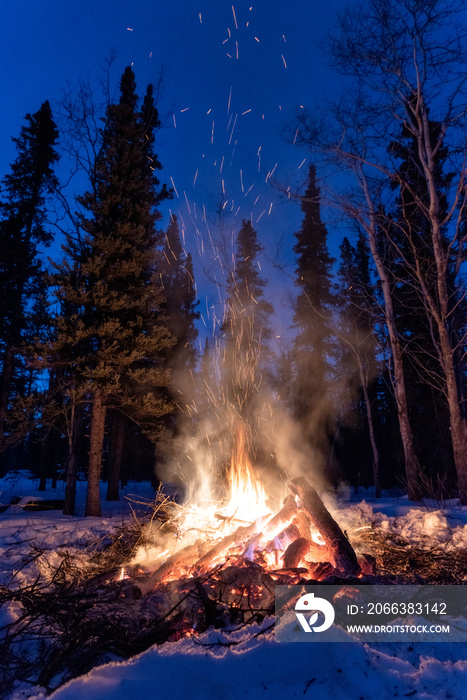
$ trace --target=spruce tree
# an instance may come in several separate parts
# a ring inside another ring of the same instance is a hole
[[[329,416],[328,406],[332,398],[332,380],[333,328],[332,311],[334,303],[333,293],[332,270],[333,259],[328,252],[327,241],[327,229],[321,218],[321,197],[316,177],[316,168],[310,164],[306,191],[301,200],[303,220],[300,230],[295,233],[296,242],[294,249],[297,263],[295,285],[300,289],[295,302],[293,321],[297,334],[294,343],[294,354],[296,381],[295,415],[302,424],[306,436],[315,446],[325,452],[327,443],[327,432]]]
[[[77,372],[81,394],[86,396],[91,406],[91,415],[86,515],[100,516],[99,485],[107,410],[111,407],[123,411],[155,436],[161,419],[172,407],[161,392],[168,382],[163,353],[173,343],[161,310],[164,297],[156,269],[157,248],[161,238],[155,226],[160,216],[156,206],[167,194],[165,187],[161,189],[153,171],[161,166],[153,149],[153,132],[159,125],[157,111],[152,100],[152,88],[147,89],[143,110],[139,111],[133,70],[126,68],[121,79],[119,103],[108,105],[105,117],[101,148],[94,169],[94,187],[79,199],[86,213],[81,220],[82,235],[78,241],[68,240],[68,255],[57,278],[57,296],[72,308],[72,313],[57,319],[57,338],[55,350]]]
[[[175,390],[179,390],[183,393],[187,390],[188,378],[195,368],[196,358],[195,342],[198,334],[194,321],[200,317],[195,307],[200,303],[196,299],[196,286],[194,280],[192,256],[184,250],[180,236],[179,225],[176,217],[172,216],[165,234],[160,268],[161,280],[165,298],[163,306],[167,319],[167,324],[171,334],[177,341],[168,353],[170,366],[173,371],[173,375]]]
[[[40,248],[51,244],[52,236],[45,226],[47,198],[53,191],[57,183],[52,167],[59,158],[54,148],[58,135],[48,100],[35,113],[26,115],[26,125],[22,127],[19,138],[13,138],[17,151],[17,157],[1,184],[0,219],[0,285],[2,292],[0,299],[0,341],[1,363],[0,394],[0,451],[5,443],[5,423],[13,384],[19,370],[20,348],[26,338],[31,315],[35,303],[44,292],[43,271],[38,255]]]
[[[228,295],[223,328],[227,334],[227,361],[230,366],[229,396],[232,403],[240,415],[246,415],[249,406],[268,357],[267,341],[271,334],[269,320],[273,310],[272,305],[264,299],[265,280],[260,275],[257,258],[264,249],[258,241],[256,232],[249,221],[244,220],[237,236],[234,267],[229,276]]]
[[[264,299],[265,280],[260,275],[257,257],[264,250],[257,238],[257,233],[250,222],[243,220],[236,241],[236,249],[233,268],[229,275],[228,288],[228,297],[225,310],[225,317],[222,329],[225,334],[224,362],[225,394],[229,418],[232,423],[231,434],[235,436],[240,428],[244,434],[239,439],[244,439],[252,459],[256,457],[258,425],[258,410],[257,403],[266,369],[270,360],[268,342],[270,335],[270,317],[273,311],[272,305]]]
[[[159,447],[159,457],[165,461],[171,461],[175,458],[178,445],[176,438],[181,434],[187,435],[193,428],[192,416],[195,399],[195,374],[196,356],[195,341],[198,333],[194,321],[200,316],[195,307],[200,303],[196,300],[196,286],[194,281],[192,256],[183,249],[177,217],[172,215],[163,237],[163,245],[159,268],[160,278],[165,298],[162,308],[167,320],[167,326],[174,340],[174,345],[165,351],[167,366],[171,373],[171,379],[167,391],[167,396],[174,403],[175,409],[165,420],[165,438]]]

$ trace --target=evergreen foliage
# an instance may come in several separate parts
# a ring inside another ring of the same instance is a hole
[[[299,290],[294,307],[293,321],[297,332],[294,345],[295,381],[295,415],[302,425],[306,438],[323,452],[327,453],[327,435],[329,428],[330,406],[334,401],[332,394],[333,362],[334,346],[333,321],[334,294],[332,276],[333,259],[328,252],[326,227],[321,218],[321,198],[314,166],[310,164],[306,190],[301,200],[301,207],[303,214],[303,222],[299,231],[295,233],[296,242],[294,248],[297,263],[295,283]]]
[[[174,344],[161,309],[165,299],[157,271],[157,247],[162,237],[155,226],[160,217],[156,207],[167,194],[166,188],[160,188],[153,171],[160,167],[153,149],[153,134],[159,123],[150,87],[143,102],[143,111],[139,112],[133,71],[128,67],[121,78],[119,103],[108,105],[102,137],[102,145],[95,167],[94,188],[83,195],[79,200],[86,214],[81,219],[82,236],[77,240],[69,239],[64,260],[56,278],[58,300],[72,312],[56,318],[57,337],[51,352],[76,376],[81,395],[91,402],[90,452],[86,515],[100,514],[99,490],[106,411],[111,406],[129,415],[154,440],[161,431],[160,419],[173,408],[162,391],[170,380],[164,359],[166,349]]]
[[[49,104],[46,100],[35,114],[26,114],[26,125],[22,127],[19,138],[13,138],[17,151],[17,157],[1,184],[0,219],[0,286],[2,290],[0,297],[0,342],[1,364],[0,399],[0,449],[5,446],[5,423],[13,389],[15,395],[22,395],[21,383],[22,343],[29,342],[38,329],[37,325],[43,326],[44,317],[42,313],[44,290],[43,268],[39,256],[41,249],[51,243],[52,237],[45,224],[48,196],[52,194],[57,182],[52,168],[59,158],[54,148],[58,133]]]
[[[431,224],[424,210],[429,203],[427,184],[421,172],[417,141],[408,128],[403,127],[400,139],[391,143],[390,152],[398,164],[393,188],[397,190],[396,206],[388,232],[390,241],[387,247],[387,266],[392,275],[393,293],[396,326],[404,349],[403,362],[407,386],[408,408],[418,454],[425,471],[425,479],[452,477],[454,471],[453,456],[449,444],[449,411],[438,347],[438,334],[430,319],[426,295],[417,283],[417,274],[422,276],[427,291],[433,299],[437,299],[437,273],[433,253]],[[447,254],[450,322],[453,345],[455,345],[456,331],[466,326],[466,306],[456,288],[453,256]],[[447,216],[448,194],[453,175],[447,171],[448,148],[444,145],[436,151],[433,172],[436,183],[441,217]],[[440,135],[440,123],[430,121],[431,139],[437,141]],[[448,251],[448,233],[444,229],[441,234],[443,248]]]
[[[192,419],[194,405],[196,405],[195,392],[196,353],[195,344],[198,333],[195,322],[200,317],[196,309],[197,305],[192,256],[184,250],[181,239],[178,221],[175,216],[171,216],[168,226],[163,238],[163,245],[159,268],[161,283],[165,297],[162,308],[167,320],[167,326],[171,335],[174,339],[174,345],[166,350],[165,357],[171,376],[167,395],[176,408],[165,420],[166,432],[164,443],[160,445],[159,455],[167,462],[177,458],[177,437],[182,433],[186,435],[194,426]]]
[[[174,373],[186,375],[177,382],[177,376],[173,377],[177,385],[182,392],[187,388],[184,380],[187,373],[194,371],[196,360],[195,343],[198,333],[194,322],[200,317],[196,309],[198,302],[196,298],[196,287],[194,279],[192,255],[183,249],[178,222],[176,217],[172,216],[164,236],[163,255],[161,259],[160,270],[161,280],[165,298],[163,306],[167,319],[167,325],[171,334],[177,341],[168,353],[169,363]]]
[[[225,368],[228,376],[227,387],[228,400],[242,418],[247,417],[262,380],[263,371],[269,358],[267,346],[267,341],[270,336],[270,317],[273,312],[273,307],[264,297],[265,280],[260,275],[257,258],[263,249],[257,238],[257,233],[250,222],[244,220],[237,236],[234,266],[229,275],[228,292],[223,329],[226,334]]]
[[[339,298],[340,316],[340,338],[342,342],[341,361],[347,373],[347,381],[351,392],[352,413],[347,430],[346,451],[342,458],[347,464],[347,473],[362,471],[361,459],[363,453],[370,459],[370,444],[373,466],[372,473],[376,498],[381,496],[380,451],[376,435],[378,415],[377,396],[375,385],[380,369],[377,359],[378,347],[378,328],[382,321],[378,308],[375,286],[372,279],[370,264],[370,257],[365,237],[361,231],[354,247],[345,236],[340,247],[341,259],[338,275],[340,282]],[[362,427],[364,428],[365,440],[361,440]],[[348,465],[353,462],[351,470]]]

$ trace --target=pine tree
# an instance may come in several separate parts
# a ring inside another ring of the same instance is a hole
[[[88,215],[81,222],[83,236],[79,241],[68,240],[68,255],[57,278],[57,296],[72,308],[72,314],[57,319],[57,339],[54,350],[77,371],[81,395],[86,395],[92,407],[91,417],[86,515],[100,515],[99,485],[106,414],[109,407],[118,408],[155,435],[161,418],[172,408],[161,392],[169,380],[164,361],[164,352],[173,342],[161,312],[164,296],[156,274],[157,246],[161,239],[155,225],[160,217],[156,207],[167,193],[153,173],[160,164],[153,150],[153,133],[158,124],[157,112],[152,101],[152,88],[147,90],[142,112],[138,111],[135,81],[132,68],[126,68],[120,83],[120,101],[107,107],[100,153],[95,164],[95,187],[79,199]]]
[[[171,380],[169,388],[169,396],[176,406],[176,410],[168,418],[166,422],[167,434],[165,444],[166,448],[160,451],[166,460],[174,456],[175,438],[193,428],[191,417],[195,395],[195,376],[196,354],[195,343],[198,333],[194,321],[200,317],[195,307],[200,303],[196,300],[196,286],[194,281],[193,264],[191,254],[185,251],[182,244],[177,218],[172,215],[165,234],[160,266],[160,277],[165,297],[163,309],[167,319],[167,326],[176,343],[166,353],[167,365],[171,372]]]
[[[205,343],[199,370],[196,375],[195,387],[194,417],[199,429],[205,426],[207,431],[211,431],[215,418],[216,408],[220,402],[219,391],[221,382],[219,360],[220,354],[217,345],[220,338],[205,338]]]
[[[300,202],[304,220],[299,231],[295,233],[296,242],[294,249],[297,263],[295,284],[300,289],[295,302],[293,321],[297,331],[294,346],[296,392],[295,413],[302,425],[306,436],[316,447],[326,452],[329,413],[327,407],[331,401],[333,340],[332,321],[333,296],[332,265],[334,261],[328,252],[327,241],[327,229],[321,218],[321,197],[316,177],[315,167],[310,164],[306,191]]]
[[[265,394],[263,384],[270,360],[270,354],[267,342],[271,334],[269,320],[273,310],[272,305],[264,299],[264,288],[266,284],[260,274],[258,256],[263,250],[255,230],[249,221],[244,220],[237,236],[233,268],[228,277],[228,296],[222,328],[224,339],[220,364],[222,369],[223,381],[221,400],[224,404],[225,411],[220,413],[223,424],[220,429],[225,429],[225,422],[229,424],[228,436],[234,443],[226,446],[227,454],[246,454],[254,465],[258,457],[260,431],[259,427],[260,403]]]
[[[12,386],[18,371],[18,362],[21,344],[26,340],[25,334],[34,303],[43,293],[43,271],[38,255],[39,248],[50,244],[52,237],[45,227],[47,196],[52,193],[57,183],[52,167],[59,157],[53,147],[59,135],[53,119],[49,103],[45,101],[36,113],[26,115],[26,125],[22,127],[19,138],[13,138],[18,154],[9,174],[4,177],[1,185],[0,220],[0,285],[2,292],[0,299],[0,345],[2,358],[0,388],[0,451],[5,443],[5,424]]]

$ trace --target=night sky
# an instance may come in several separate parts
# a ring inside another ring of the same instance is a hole
[[[221,280],[223,275],[213,248],[220,228],[215,210],[221,208],[224,233],[237,232],[243,218],[251,219],[267,252],[261,263],[266,277],[273,279],[267,294],[280,314],[284,329],[288,326],[287,301],[293,284],[269,265],[267,259],[276,257],[278,241],[283,241],[282,260],[288,263],[288,274],[293,275],[292,249],[294,232],[302,221],[299,206],[280,197],[270,182],[306,178],[306,152],[285,142],[280,133],[300,106],[312,108],[339,91],[339,78],[328,65],[328,58],[321,46],[334,25],[336,13],[345,5],[344,0],[245,1],[217,0],[132,0],[3,0],[0,7],[0,49],[2,109],[0,113],[0,177],[5,174],[16,153],[10,138],[18,134],[26,112],[34,113],[47,98],[57,113],[63,90],[76,88],[80,79],[90,80],[98,98],[105,64],[112,51],[117,55],[110,74],[114,94],[118,99],[118,82],[125,66],[132,65],[136,75],[138,95],[142,96],[148,83],[157,81],[163,68],[163,94],[158,106],[165,125],[159,133],[157,151],[163,166],[160,178],[175,189],[174,199],[164,207],[164,224],[168,221],[169,209],[179,216],[187,249],[193,253],[203,319],[210,328],[210,310],[218,291],[203,279],[202,269]],[[341,234],[330,229],[330,246],[334,255]],[[65,173],[68,164],[63,156],[61,167]]]

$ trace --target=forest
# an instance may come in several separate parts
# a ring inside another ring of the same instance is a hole
[[[197,476],[192,457],[212,451],[220,484],[225,476],[229,455],[241,446],[264,476],[280,480],[287,469],[313,473],[323,484],[373,487],[377,498],[387,488],[402,488],[412,500],[457,498],[467,506],[467,311],[466,282],[467,190],[465,65],[467,50],[454,3],[372,0],[373,12],[362,18],[349,8],[331,45],[335,65],[353,86],[323,112],[301,108],[284,128],[284,137],[304,151],[308,165],[306,181],[298,189],[276,181],[277,195],[301,206],[302,225],[287,238],[294,257],[294,291],[288,320],[277,318],[260,261],[268,234],[246,215],[228,229],[235,246],[231,255],[221,229],[216,246],[224,265],[216,331],[208,335],[201,324],[196,276],[203,274],[190,249],[190,235],[174,213],[164,220],[163,209],[174,193],[163,181],[156,143],[164,128],[159,115],[158,92],[152,84],[139,92],[132,66],[121,75],[118,96],[98,115],[84,86],[61,105],[59,121],[47,100],[20,125],[14,140],[17,155],[0,185],[0,477],[14,469],[31,469],[45,491],[49,482],[65,481],[64,513],[75,514],[76,480],[87,480],[86,516],[101,515],[99,482],[106,481],[108,500],[118,500],[120,484],[129,480],[173,481],[186,495]],[[73,157],[83,188],[77,195],[57,173],[61,152]],[[329,244],[330,228],[342,228],[341,245],[334,253]],[[287,341],[277,342],[277,327],[288,325]]]

